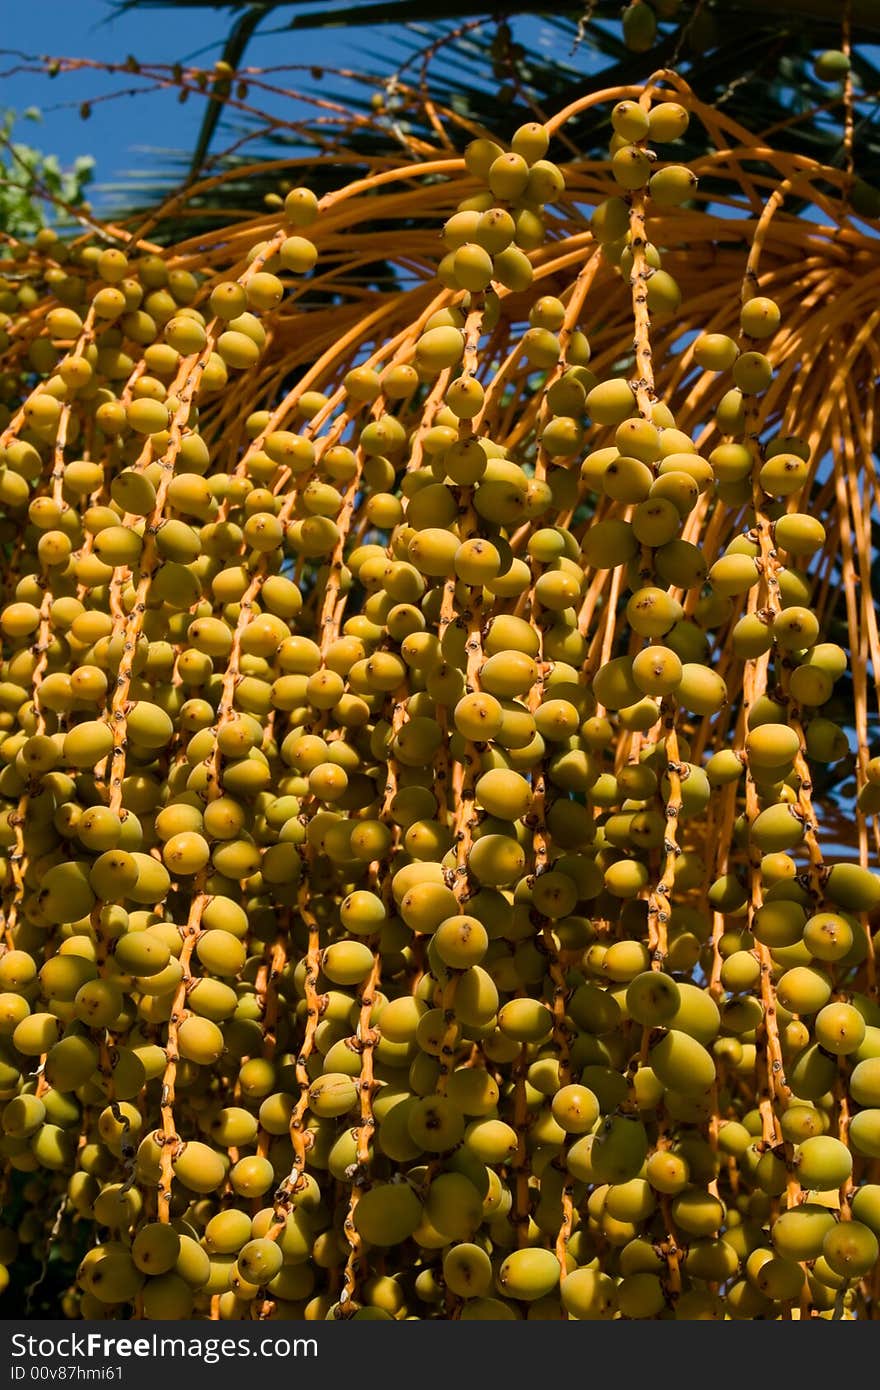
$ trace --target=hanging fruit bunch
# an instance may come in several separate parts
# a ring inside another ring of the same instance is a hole
[[[444,136],[319,198],[296,185],[279,210],[164,248],[116,227],[63,244],[51,233],[2,245],[0,836],[3,848],[3,944],[0,959],[0,1142],[7,1196],[23,1213],[0,1237],[6,1266],[57,1245],[72,1264],[62,1311],[71,1318],[869,1318],[876,1316],[880,1222],[880,1023],[875,960],[880,759],[869,755],[878,637],[871,597],[880,262],[876,227],[850,215],[849,176],[759,143],[664,70],[643,88],[598,92],[500,146],[450,112],[433,111]],[[611,118],[608,159],[553,161],[567,121],[595,105]],[[702,124],[711,151],[686,166],[675,155],[689,122]],[[358,270],[381,259],[400,269],[401,285],[364,288]],[[858,804],[837,794],[856,771]]]

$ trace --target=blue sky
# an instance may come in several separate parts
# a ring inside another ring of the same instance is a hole
[[[79,119],[78,104],[106,92],[117,91],[137,82],[125,73],[109,78],[94,71],[51,78],[30,74],[5,75],[0,83],[0,109],[39,107],[44,115],[40,126],[21,120],[14,137],[57,155],[66,168],[81,153],[96,158],[96,182],[113,183],[127,170],[154,168],[158,158],[151,150],[191,149],[205,107],[195,96],[181,107],[170,92],[96,103],[89,121]],[[0,68],[5,74],[20,61],[7,51],[122,62],[130,53],[146,62],[190,61],[208,67],[218,58],[234,17],[231,11],[180,7],[119,12],[104,0],[40,0],[36,3],[9,3],[4,9],[0,40]],[[245,62],[255,66],[289,63],[363,66],[367,42],[375,56],[375,30],[367,41],[364,29],[258,34],[249,44]],[[293,11],[285,7],[262,20],[263,31],[278,30]],[[304,72],[301,85],[316,86]]]

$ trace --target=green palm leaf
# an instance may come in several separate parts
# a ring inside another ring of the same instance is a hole
[[[841,43],[841,7],[837,0],[716,0],[703,4],[685,0],[670,21],[661,21],[655,46],[648,54],[631,53],[621,40],[619,0],[596,0],[583,23],[583,0],[566,0],[547,15],[528,0],[507,0],[500,16],[455,37],[456,30],[485,11],[463,0],[390,0],[355,4],[331,0],[227,0],[174,0],[194,8],[228,10],[234,19],[222,56],[233,68],[242,66],[248,43],[266,19],[273,34],[304,27],[355,26],[364,49],[360,65],[366,77],[386,79],[401,70],[405,81],[416,78],[423,52],[435,45],[430,74],[432,96],[502,136],[537,110],[547,114],[566,106],[589,84],[603,86],[638,84],[657,67],[677,66],[703,100],[719,105],[751,130],[781,127],[773,136],[776,144],[833,165],[842,162],[840,89],[818,81],[812,70],[812,53]],[[194,152],[176,159],[156,176],[153,193],[171,178],[195,180],[202,172],[234,167],[231,161],[207,159],[212,144],[258,134],[258,127],[224,112],[221,99],[209,98]],[[854,74],[862,93],[876,93],[880,79],[869,44],[880,32],[880,9],[875,0],[852,0]],[[857,174],[870,185],[880,187],[880,147],[876,100],[857,104],[855,152]],[[247,161],[277,157],[304,149],[290,134],[275,132],[248,143]],[[598,155],[606,139],[598,117],[591,114],[569,129],[581,150]],[[327,71],[318,90],[362,112],[369,110],[369,87],[359,97]],[[245,174],[235,193],[245,207],[256,208],[271,188]],[[379,118],[372,136],[357,132],[365,150],[388,136],[390,123]],[[119,8],[163,8],[173,0],[121,0]],[[515,55],[512,66],[499,52],[499,25],[512,36],[505,46]],[[702,149],[699,130],[692,133],[684,158]],[[399,116],[418,131],[421,114],[408,109]],[[377,50],[377,29],[382,30],[381,55]]]

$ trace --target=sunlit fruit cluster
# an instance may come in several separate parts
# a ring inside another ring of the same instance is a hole
[[[294,186],[280,211],[165,251],[114,235],[3,244],[0,266],[0,492],[3,577],[0,755],[3,933],[0,961],[0,1141],[6,1202],[22,1216],[0,1232],[5,1284],[25,1252],[60,1251],[72,1274],[61,1308],[68,1318],[719,1319],[876,1316],[880,1216],[880,1034],[871,916],[880,904],[864,826],[880,807],[880,759],[861,763],[858,834],[823,851],[820,780],[852,754],[836,686],[863,657],[827,619],[835,490],[810,439],[789,432],[775,372],[801,348],[760,260],[779,207],[771,192],[733,253],[743,291],[732,304],[703,300],[694,329],[682,275],[681,227],[704,223],[720,245],[725,223],[676,148],[697,108],[684,84],[670,75],[612,105],[609,158],[587,177],[552,160],[560,123],[522,125],[507,148],[481,136],[444,169],[436,220],[400,246],[416,283],[393,301],[344,291],[363,227],[419,200],[417,162],[322,197]],[[620,302],[614,350],[590,346]]]

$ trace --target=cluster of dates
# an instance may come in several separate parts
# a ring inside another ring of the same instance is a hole
[[[850,658],[822,635],[811,597],[825,530],[810,500],[816,470],[805,443],[758,429],[781,312],[754,284],[742,307],[740,341],[713,331],[686,345],[693,371],[730,378],[701,448],[653,391],[650,321],[677,313],[681,291],[649,239],[651,211],[693,203],[697,182],[688,167],[657,156],[687,130],[685,106],[651,92],[614,106],[610,167],[619,191],[595,206],[568,284],[541,285],[540,260],[566,187],[543,125],[522,126],[508,150],[479,138],[464,152],[470,192],[444,223],[431,302],[408,329],[383,342],[377,324],[359,361],[322,356],[293,385],[270,366],[284,334],[309,335],[307,313],[283,317],[284,297],[332,251],[332,215],[303,187],[289,193],[274,228],[239,265],[181,268],[175,256],[40,233],[32,246],[5,245],[0,292],[0,491],[3,585],[0,726],[3,945],[0,957],[0,1156],[21,1221],[0,1233],[6,1266],[52,1242],[76,1273],[62,1306],[68,1317],[698,1318],[863,1315],[876,1291],[880,1195],[880,1024],[869,913],[880,905],[880,879],[859,863],[822,860],[810,771],[848,754],[847,732],[821,713]],[[591,256],[632,284],[635,355],[602,380],[589,369],[592,303],[577,272]],[[869,763],[861,809],[880,807],[880,764]],[[249,404],[231,430],[220,407],[230,391]],[[713,874],[718,833],[727,838],[726,872]],[[727,624],[731,639],[720,663],[711,632]]]

